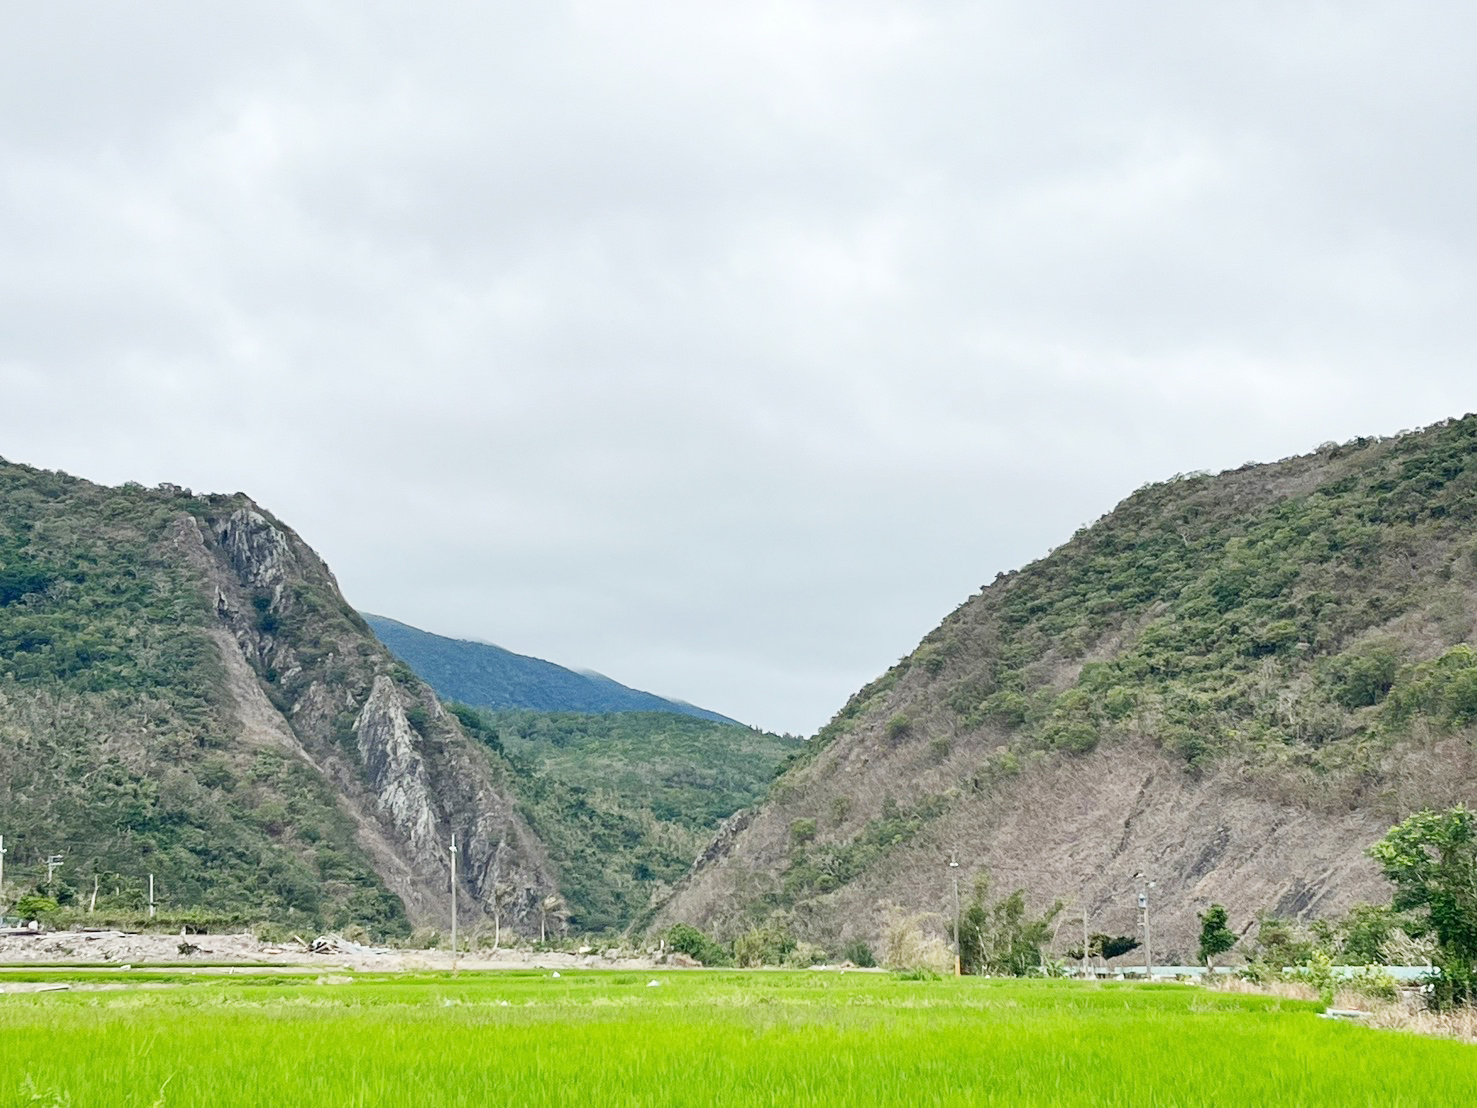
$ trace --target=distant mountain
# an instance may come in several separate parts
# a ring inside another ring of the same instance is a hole
[[[523,709],[546,712],[606,713],[617,712],[670,712],[718,722],[737,722],[718,713],[627,687],[603,675],[577,672],[538,658],[521,655],[493,645],[436,635],[383,616],[361,613],[381,641],[444,699],[496,711]]]

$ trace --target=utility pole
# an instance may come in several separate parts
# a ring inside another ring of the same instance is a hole
[[[457,854],[456,837],[454,832],[451,837],[450,854],[450,862],[451,882],[450,887],[452,963],[453,973],[456,973],[457,955],[457,915],[456,898],[457,876]]]
[[[155,914],[154,876],[151,872],[148,876],[149,885],[148,904],[148,914],[149,918],[153,918]]]
[[[951,852],[949,866],[953,880],[954,914],[954,938],[955,972],[956,977],[962,976],[962,965],[960,939],[960,910],[958,880],[958,871],[959,865],[956,855]]]
[[[46,881],[48,891],[50,891],[52,884],[54,871],[63,864],[63,856],[58,854],[48,856],[46,863],[48,871]]]
[[[1085,979],[1088,975],[1089,955],[1088,942],[1089,944],[1088,929],[1088,910],[1084,901],[1082,909],[1083,939],[1082,975]]]
[[[1152,953],[1150,911],[1149,892],[1156,887],[1155,881],[1145,881],[1138,898],[1139,907],[1143,914],[1145,958],[1145,971],[1146,981],[1152,979],[1153,964]],[[1139,873],[1134,876],[1141,879],[1145,877],[1144,873]]]
[[[0,834],[0,906],[4,905],[3,881],[4,871],[4,856],[6,852],[4,846],[4,836]]]

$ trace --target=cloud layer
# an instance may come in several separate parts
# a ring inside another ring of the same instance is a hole
[[[1420,425],[1473,408],[1475,121],[1474,10],[1456,4],[1258,3],[1211,11],[1164,3],[616,3],[47,5],[5,14],[0,44],[0,455],[91,477],[252,492],[326,554],[353,603],[441,633],[479,637],[779,729],[810,732],[993,573],[1040,555],[1147,479],[1297,453],[1323,441]]]

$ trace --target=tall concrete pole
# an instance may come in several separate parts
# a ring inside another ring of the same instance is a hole
[[[962,964],[960,940],[960,911],[958,881],[958,871],[959,864],[956,857],[952,855],[949,864],[953,880],[954,910],[954,937],[955,971],[956,977],[962,976]]]

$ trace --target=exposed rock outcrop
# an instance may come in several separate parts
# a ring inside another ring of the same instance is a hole
[[[457,836],[460,914],[472,923],[490,907],[495,884],[513,889],[502,905],[502,925],[535,932],[537,903],[557,887],[544,847],[520,817],[492,756],[467,737],[427,687],[387,653],[341,596],[329,569],[294,533],[254,505],[233,498],[199,525],[193,516],[181,516],[174,529],[174,548],[206,581],[220,633],[216,639],[232,682],[243,730],[289,748],[332,784],[342,807],[387,886],[401,898],[414,924],[446,925],[451,839]]]

